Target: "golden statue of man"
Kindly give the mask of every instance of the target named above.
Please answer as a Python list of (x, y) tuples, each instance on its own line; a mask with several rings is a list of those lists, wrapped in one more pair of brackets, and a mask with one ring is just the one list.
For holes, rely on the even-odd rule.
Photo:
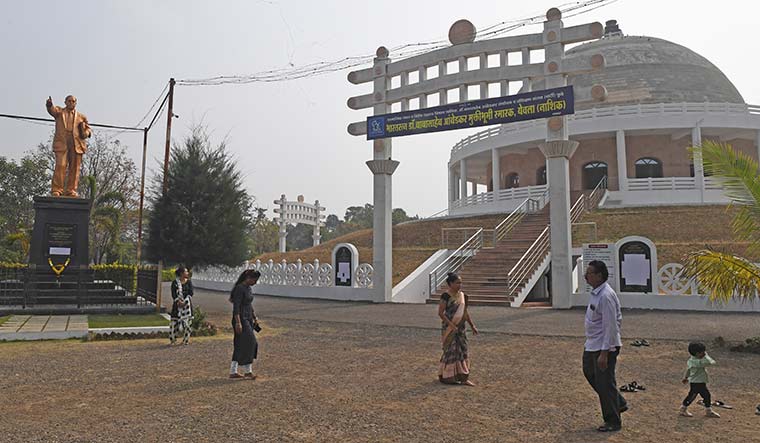
[(53, 143), (53, 149), (55, 156), (55, 166), (52, 183), (51, 195), (60, 196), (79, 197), (77, 192), (82, 158), (87, 149), (86, 139), (91, 137), (92, 133), (86, 116), (76, 111), (77, 98), (69, 94), (65, 99), (65, 109), (54, 105), (51, 96), (47, 100), (46, 104), (47, 112), (56, 119), (55, 132)]

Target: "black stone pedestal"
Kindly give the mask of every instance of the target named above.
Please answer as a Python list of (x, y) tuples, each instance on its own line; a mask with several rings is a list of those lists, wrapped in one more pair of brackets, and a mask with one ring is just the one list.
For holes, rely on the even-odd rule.
[(30, 247), (29, 264), (37, 267), (50, 269), (48, 259), (52, 260), (55, 265), (61, 265), (69, 258), (68, 267), (73, 269), (89, 265), (89, 220), (91, 205), (90, 200), (75, 198), (51, 197), (44, 197), (34, 196), (35, 218)]
[[(39, 304), (80, 304), (80, 300), (87, 295), (87, 291), (93, 282), (93, 274), (89, 267), (89, 221), (91, 202), (85, 199), (57, 197), (46, 197), (34, 196), (35, 217), (30, 249), (27, 290), (28, 302)], [(56, 266), (66, 265), (59, 277), (50, 267), (50, 261)]]

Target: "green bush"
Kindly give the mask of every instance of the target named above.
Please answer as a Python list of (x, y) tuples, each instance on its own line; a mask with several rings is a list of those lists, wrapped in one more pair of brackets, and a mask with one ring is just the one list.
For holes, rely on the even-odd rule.
[(193, 306), (193, 317), (191, 323), (192, 336), (212, 336), (217, 334), (217, 330), (216, 326), (206, 320), (207, 314), (199, 307)]
[(167, 268), (162, 270), (162, 281), (165, 282), (169, 282), (173, 281), (176, 277), (175, 275), (176, 267), (172, 267), (174, 268)]

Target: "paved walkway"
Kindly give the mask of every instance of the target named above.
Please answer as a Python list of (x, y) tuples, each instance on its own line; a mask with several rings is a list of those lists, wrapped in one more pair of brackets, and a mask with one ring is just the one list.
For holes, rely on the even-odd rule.
[(54, 339), (63, 339), (83, 337), (87, 336), (88, 330), (88, 317), (85, 315), (14, 315), (0, 326), (0, 340), (31, 340)]

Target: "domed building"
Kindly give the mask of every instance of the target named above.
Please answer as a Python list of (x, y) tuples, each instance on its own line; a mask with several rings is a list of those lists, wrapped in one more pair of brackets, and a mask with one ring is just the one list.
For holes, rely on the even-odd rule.
[[(576, 93), (575, 114), (569, 117), (568, 127), (570, 138), (581, 143), (569, 161), (571, 191), (576, 194), (604, 185), (609, 192), (603, 207), (691, 204), (727, 203), (719, 184), (705, 176), (700, 160), (693, 163), (687, 148), (707, 139), (730, 143), (734, 148), (758, 159), (760, 155), (760, 106), (748, 105), (731, 81), (711, 62), (686, 47), (658, 38), (623, 35), (615, 20), (608, 21), (601, 39), (569, 49), (568, 55), (604, 54), (606, 63), (605, 69), (568, 78)], [(449, 215), (459, 215), (510, 211), (529, 197), (540, 197), (547, 190), (546, 159), (537, 147), (546, 136), (545, 121), (536, 120), (496, 126), (461, 140), (452, 148), (449, 163)], [(594, 83), (604, 85), (609, 93), (603, 102), (582, 101)], [(535, 79), (523, 84), (523, 91), (544, 89), (543, 80)]]

